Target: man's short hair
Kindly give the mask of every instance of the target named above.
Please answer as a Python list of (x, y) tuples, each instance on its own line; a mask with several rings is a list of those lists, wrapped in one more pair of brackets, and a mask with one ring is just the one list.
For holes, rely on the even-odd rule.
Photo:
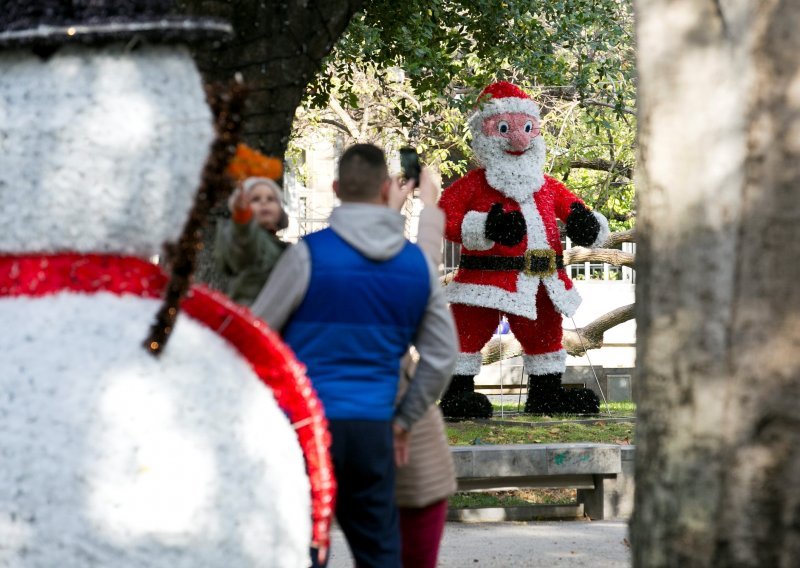
[(388, 169), (384, 152), (376, 146), (371, 144), (355, 144), (346, 150), (340, 159), (338, 168), (339, 198), (343, 201), (371, 201), (380, 194), (381, 187), (388, 175)]

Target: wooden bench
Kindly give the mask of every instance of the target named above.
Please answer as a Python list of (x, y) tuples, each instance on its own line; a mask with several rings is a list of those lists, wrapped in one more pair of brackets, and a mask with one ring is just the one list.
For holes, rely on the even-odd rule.
[[(585, 515), (594, 520), (629, 517), (633, 499), (633, 447), (608, 444), (577, 443), (573, 444), (535, 444), (456, 446), (451, 447), (460, 491), (479, 491), (527, 488), (577, 488), (577, 514), (560, 516), (578, 516)], [(504, 509), (504, 519), (493, 519), (501, 513), (495, 512), (472, 516), (484, 518), (475, 520), (521, 520), (522, 507)], [(468, 520), (469, 515), (461, 515), (462, 520)]]

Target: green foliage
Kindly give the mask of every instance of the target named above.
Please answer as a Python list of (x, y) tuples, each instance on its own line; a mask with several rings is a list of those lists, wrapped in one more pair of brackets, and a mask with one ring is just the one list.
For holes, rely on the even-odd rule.
[[(371, 0), (353, 20), (327, 60), (318, 81), (311, 85), (296, 122), (294, 143), (299, 145), (311, 129), (337, 128), (345, 143), (371, 140), (392, 150), (409, 142), (417, 147), (426, 162), (440, 168), (445, 179), (462, 174), (470, 167), (469, 135), (465, 122), (482, 87), (496, 80), (510, 80), (528, 90), (542, 106), (545, 138), (550, 152), (549, 172), (566, 179), (569, 185), (610, 219), (613, 230), (631, 228), (634, 189), (629, 175), (634, 163), (634, 65), (630, 0), (547, 0), (543, 1), (453, 0)], [(578, 162), (605, 166), (603, 170), (577, 167)], [(353, 122), (347, 124), (340, 111), (344, 111)], [(330, 110), (335, 101), (340, 109)]]
[(527, 506), (543, 504), (552, 505), (566, 505), (575, 503), (577, 498), (575, 489), (524, 489), (519, 490), (476, 492), (462, 492), (454, 494), (449, 500), (449, 507), (454, 508), (473, 508)]
[[(636, 123), (634, 117), (625, 113), (618, 114), (614, 111), (605, 107), (585, 109), (577, 102), (559, 104), (543, 92), (539, 96), (551, 111), (545, 116), (543, 133), (548, 147), (548, 168), (551, 174), (560, 178), (595, 208), (601, 211), (608, 218), (612, 232), (632, 228), (634, 201), (634, 191), (632, 172), (635, 161), (634, 145)], [(580, 166), (594, 166), (600, 169)]]
[(522, 423), (518, 425), (496, 424), (489, 422), (477, 422), (467, 421), (446, 424), (448, 438), (450, 445), (515, 444), (548, 443), (575, 443), (584, 442), (626, 444), (633, 443), (634, 427), (633, 422), (611, 422), (600, 419), (592, 423), (576, 422), (572, 423), (566, 422), (557, 426), (550, 425), (538, 426)]
[[(495, 79), (510, 79), (527, 86), (572, 85), (581, 96), (601, 96), (607, 102), (623, 106), (632, 99), (633, 91), (630, 81), (633, 71), (630, 49), (630, 0), (577, 0), (521, 1), (474, 0), (466, 1), (440, 0), (410, 0), (401, 3), (390, 0), (374, 0), (351, 22), (348, 32), (337, 47), (338, 54), (354, 55), (370, 61), (382, 68), (397, 66), (404, 68), (418, 97), (425, 99), (452, 92), (452, 86), (480, 88)], [(347, 74), (345, 66), (337, 66), (332, 72)], [(466, 101), (471, 106), (475, 97)]]

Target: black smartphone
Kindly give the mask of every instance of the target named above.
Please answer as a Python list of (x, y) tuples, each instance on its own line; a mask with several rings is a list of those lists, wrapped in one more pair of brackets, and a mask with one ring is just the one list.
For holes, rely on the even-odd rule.
[(408, 147), (400, 148), (400, 160), (402, 172), (406, 180), (414, 180), (417, 185), (419, 184), (419, 179), (421, 171), (421, 166), (417, 152), (414, 148)]

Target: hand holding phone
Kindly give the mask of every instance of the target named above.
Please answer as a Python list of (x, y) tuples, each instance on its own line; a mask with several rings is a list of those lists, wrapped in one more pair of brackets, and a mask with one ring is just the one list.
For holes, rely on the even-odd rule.
[(416, 187), (419, 183), (421, 168), (419, 157), (416, 150), (410, 147), (405, 147), (400, 149), (400, 159), (402, 172), (405, 179), (409, 181), (413, 180)]

